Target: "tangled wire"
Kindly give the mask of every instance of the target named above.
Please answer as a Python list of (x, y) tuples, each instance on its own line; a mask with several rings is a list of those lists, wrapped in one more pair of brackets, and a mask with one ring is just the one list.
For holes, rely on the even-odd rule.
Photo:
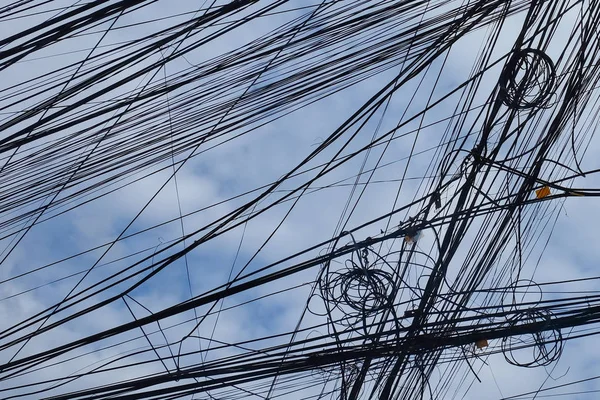
[[(384, 311), (393, 311), (393, 304), (398, 291), (397, 274), (385, 259), (371, 249), (364, 249), (353, 252), (351, 258), (345, 261), (345, 267), (334, 271), (330, 270), (331, 266), (327, 264), (326, 269), (319, 281), (319, 293), (328, 310), (331, 318), (336, 311), (342, 314), (341, 323), (349, 326), (361, 321), (367, 326), (366, 318), (377, 316)], [(372, 263), (368, 258), (374, 259)]]
[(514, 326), (526, 324), (545, 322), (547, 326), (547, 330), (541, 330), (535, 333), (526, 335), (505, 337), (502, 341), (501, 348), (507, 362), (515, 366), (528, 367), (532, 367), (547, 366), (559, 359), (563, 350), (563, 340), (562, 335), (559, 329), (553, 327), (552, 322), (551, 313), (545, 310), (528, 310), (509, 320), (510, 326)]
[(555, 87), (556, 77), (555, 67), (550, 57), (542, 51), (537, 49), (528, 48), (517, 51), (513, 54), (504, 68), (500, 78), (500, 95), (504, 104), (510, 108), (520, 110), (547, 107)]
[(373, 315), (389, 307), (393, 298), (394, 288), (393, 279), (391, 274), (385, 271), (369, 268), (361, 268), (352, 263), (351, 266), (340, 271), (337, 271), (329, 275), (325, 283), (321, 288), (322, 295), (334, 304), (335, 307), (346, 307), (364, 317)]
[(320, 367), (312, 371), (312, 375), (316, 377), (324, 377), (342, 379), (344, 380), (347, 386), (351, 386), (352, 384), (357, 378), (360, 372), (361, 363), (353, 362), (343, 362), (333, 365)]

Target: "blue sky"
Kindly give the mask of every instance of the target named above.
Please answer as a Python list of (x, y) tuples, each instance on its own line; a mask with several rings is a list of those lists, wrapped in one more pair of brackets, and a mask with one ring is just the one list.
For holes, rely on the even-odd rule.
[[(171, 223), (118, 242), (105, 256), (100, 249), (0, 285), (0, 311), (3, 329), (64, 298), (83, 275), (62, 278), (87, 269), (103, 257), (82, 284), (83, 288), (146, 257), (181, 235), (180, 210), (184, 215), (277, 180), (305, 157), (400, 70), (396, 66), (218, 147), (200, 146), (204, 152), (194, 157), (176, 174), (178, 195), (170, 166), (186, 157), (193, 149), (128, 178), (132, 179), (163, 167), (162, 171), (106, 196), (34, 227), (0, 268), (0, 278), (5, 279), (114, 240), (166, 181), (170, 181), (126, 232), (125, 236), (173, 219)], [(342, 180), (343, 185), (311, 192), (301, 199), (271, 240), (252, 258), (292, 205), (290, 201), (199, 247), (132, 292), (128, 303), (137, 319), (154, 312), (191, 298), (222, 284), (249, 262), (247, 272), (332, 237), (352, 190), (355, 174), (375, 167), (384, 146), (379, 146), (367, 156), (362, 155), (312, 185), (317, 188)], [(184, 350), (219, 346), (205, 338), (212, 337), (228, 344), (292, 330), (299, 322), (301, 327), (327, 323), (323, 318), (309, 313), (300, 319), (319, 269), (314, 269), (229, 298), (216, 306), (224, 311), (208, 316), (198, 331), (204, 339), (188, 338), (182, 343)], [(415, 156), (407, 169), (398, 205), (408, 203), (421, 189), (418, 184), (433, 172), (426, 170), (433, 153), (430, 149), (438, 144), (449, 122), (427, 126), (451, 115), (458, 99), (455, 95), (425, 115), (422, 130), (415, 142), (418, 119), (403, 126), (387, 149), (372, 180), (346, 225), (351, 228), (391, 210), (413, 144)], [(546, 248), (536, 244), (521, 276), (543, 282), (594, 276), (598, 247), (592, 244), (599, 232), (594, 220), (599, 210), (597, 202), (593, 199), (570, 199), (555, 209), (559, 219)], [(527, 369), (508, 365), (500, 353), (473, 362), (481, 384), (464, 364), (461, 370), (467, 382), (475, 381), (467, 395), (462, 387), (458, 399), (498, 399), (546, 386), (551, 386), (596, 375), (597, 348), (593, 337), (567, 342), (561, 361), (547, 368)], [(353, 140), (345, 154), (361, 147), (413, 116), (427, 104), (429, 94), (434, 88), (434, 100), (464, 82), (488, 32), (483, 28), (466, 36), (451, 50), (437, 85), (436, 76), (442, 63), (438, 58), (427, 72), (412, 79), (394, 95), (385, 113), (381, 109)], [(168, 64), (167, 80), (184, 71), (192, 72), (206, 60), (238, 47), (309, 10), (301, 10), (262, 18)], [(28, 355), (133, 320), (124, 302), (120, 300), (32, 340), (19, 355)], [(99, 34), (75, 38), (42, 51), (40, 60), (26, 60), (3, 72), (2, 88), (78, 60), (99, 38), (110, 22), (98, 27)], [(11, 380), (14, 385), (70, 374), (127, 351), (149, 347), (139, 329), (89, 347), (88, 351), (132, 338), (131, 342), (77, 358), (58, 368), (49, 368)], [(161, 1), (117, 20), (115, 27), (159, 17), (197, 11), (198, 3), (185, 0), (178, 2)], [(183, 219), (185, 234), (195, 231), (257, 195), (251, 194), (233, 201), (206, 209)], [(163, 370), (162, 365), (154, 362), (123, 373), (108, 372), (76, 381), (65, 387), (72, 390)], [(105, 45), (148, 34), (190, 16), (186, 14), (172, 19), (114, 31), (101, 40)], [(508, 21), (494, 55), (497, 59), (509, 50), (521, 20), (518, 16)], [(486, 74), (476, 96), (475, 105), (485, 102), (499, 75), (499, 66)], [(310, 173), (290, 180), (260, 205), (263, 207), (307, 180)], [(194, 329), (193, 320), (164, 331), (169, 342), (176, 342)], [(595, 137), (582, 163), (583, 170), (595, 169), (599, 145)], [(195, 318), (192, 311), (161, 321), (163, 328)], [(146, 77), (114, 91), (105, 98), (115, 98), (148, 81)], [(340, 148), (336, 144), (311, 161), (309, 167), (325, 162)], [(47, 17), (41, 14), (38, 20), (3, 22), (9, 32), (22, 29), (21, 23), (34, 24)], [(87, 306), (127, 288), (128, 283), (89, 299)], [(293, 286), (299, 288), (234, 308), (229, 307)], [(357, 233), (359, 240), (385, 229), (385, 222)], [(213, 360), (237, 350), (226, 349), (209, 352), (203, 361)], [(434, 237), (426, 231), (418, 248), (427, 253)], [(194, 85), (171, 94), (168, 101), (174, 106)], [(168, 119), (162, 118), (149, 127), (148, 132), (168, 128)], [(592, 174), (574, 186), (595, 187), (596, 179)], [(161, 332), (149, 335), (155, 346), (165, 344)], [(135, 118), (122, 124), (123, 132), (137, 129)], [(597, 290), (596, 285), (573, 284), (574, 290)], [(156, 359), (152, 352), (130, 358), (136, 361)], [(6, 361), (14, 354), (15, 348), (0, 352), (0, 359)], [(576, 387), (583, 390), (597, 389), (597, 382), (593, 381)], [(445, 372), (442, 365), (432, 377), (432, 387)], [(569, 15), (559, 32), (566, 32), (574, 19)], [(197, 117), (193, 110), (180, 109), (178, 115)], [(392, 226), (410, 215), (400, 214), (391, 219)], [(181, 363), (198, 363), (197, 356), (182, 358)], [(458, 272), (459, 262), (447, 273), (454, 278)], [(46, 284), (39, 288), (8, 299), (3, 298)], [(197, 316), (206, 315), (208, 307), (196, 309)], [(22, 102), (6, 112), (29, 107)], [(351, 208), (356, 202), (362, 185), (350, 201)], [(167, 357), (170, 349), (163, 346), (158, 353)], [(296, 398), (308, 397), (314, 389), (308, 389)], [(586, 399), (593, 398), (593, 394), (566, 397)], [(146, 326), (146, 332), (158, 330), (156, 324)], [(55, 1), (52, 6), (57, 8), (69, 2)], [(153, 83), (162, 84), (162, 70)], [(556, 49), (565, 36), (557, 35)], [(160, 59), (156, 56), (146, 61), (146, 65)], [(477, 110), (466, 119), (474, 122)], [(154, 106), (168, 102), (164, 96)], [(207, 97), (197, 107), (211, 103)], [(550, 224), (541, 237), (548, 237)], [(242, 128), (222, 138), (229, 139)], [(458, 259), (469, 249), (465, 246)], [(72, 355), (85, 353), (78, 349)]]

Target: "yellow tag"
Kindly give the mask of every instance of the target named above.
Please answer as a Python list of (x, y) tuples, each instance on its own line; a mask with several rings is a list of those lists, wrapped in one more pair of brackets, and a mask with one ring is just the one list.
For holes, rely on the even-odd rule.
[(536, 191), (536, 197), (539, 199), (545, 198), (551, 194), (550, 188), (547, 186), (545, 186), (537, 190)]

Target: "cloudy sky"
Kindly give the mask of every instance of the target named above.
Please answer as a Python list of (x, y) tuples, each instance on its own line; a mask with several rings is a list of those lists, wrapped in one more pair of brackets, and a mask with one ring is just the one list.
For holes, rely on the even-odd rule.
[[(131, 322), (221, 287), (236, 276), (256, 272), (256, 277), (332, 251), (330, 245), (316, 245), (369, 222), (353, 234), (358, 241), (388, 233), (416, 214), (418, 207), (402, 207), (429, 192), (439, 180), (445, 154), (459, 141), (470, 151), (482, 127), (486, 108), (507, 57), (522, 27), (528, 2), (513, 2), (504, 24), (483, 22), (477, 29), (446, 36), (432, 28), (427, 37), (456, 42), (440, 55), (425, 49), (431, 42), (384, 47), (410, 38), (409, 27), (475, 1), (381, 2), (260, 1), (244, 10), (189, 30), (188, 34), (162, 44), (157, 52), (142, 53), (143, 46), (189, 26), (190, 22), (228, 2), (147, 1), (102, 20), (2, 66), (0, 117), (3, 139), (17, 132), (34, 140), (2, 153), (2, 226), (0, 284), (1, 346), (0, 359), (5, 364)], [(207, 363), (216, 360), (333, 332), (316, 284), (322, 264), (235, 295), (90, 344), (25, 369), (2, 370), (1, 397), (18, 396), (35, 399)], [(458, 352), (477, 354), (450, 370), (440, 361), (427, 384), (439, 399), (527, 399), (537, 390), (597, 376), (595, 336), (565, 342), (562, 357), (548, 366), (529, 369), (508, 364), (497, 339), (481, 350), (466, 346)], [(519, 278), (540, 283), (596, 277), (599, 206), (594, 197), (558, 199), (531, 214), (535, 220)], [(338, 372), (318, 370), (293, 381), (275, 380), (270, 398), (339, 398)], [(88, 3), (57, 0), (51, 2), (33, 1), (32, 9), (3, 10), (2, 35), (5, 39)], [(435, 234), (424, 229), (415, 246), (420, 253), (398, 293), (398, 313), (415, 306), (427, 278), (428, 258), (435, 258)], [(577, 156), (584, 172), (598, 168), (599, 144), (592, 119), (577, 124)], [(545, 50), (561, 71), (569, 61), (558, 62), (582, 9), (574, 7), (561, 18)], [(522, 303), (595, 293), (600, 285), (594, 280), (549, 286), (541, 295), (534, 289), (521, 296)], [(460, 281), (462, 265), (484, 225), (484, 216), (473, 222), (447, 272), (447, 281)], [(378, 12), (387, 16), (367, 26), (317, 35), (326, 22), (350, 19), (352, 2), (361, 15)], [(538, 393), (535, 398), (593, 399), (600, 385), (594, 380)], [(276, 39), (281, 43), (298, 43), (279, 52), (235, 64), (249, 45)], [(131, 62), (105, 74), (101, 80), (45, 108), (38, 106), (131, 56)], [(214, 393), (215, 398), (266, 398), (272, 379), (255, 383), (256, 393), (237, 387)], [(489, 288), (504, 262), (510, 263), (516, 232), (508, 237), (506, 255), (497, 261), (479, 286)], [(402, 238), (374, 246), (374, 252), (391, 261), (407, 245)], [(11, 342), (106, 300), (107, 304), (24, 341)], [(216, 236), (195, 246), (224, 217), (257, 198), (238, 218), (219, 228)], [(154, 275), (152, 264), (193, 245), (193, 249)], [(369, 118), (353, 116), (374, 96), (382, 100)], [(270, 5), (274, 9), (231, 30), (230, 24)], [(574, 187), (595, 188), (597, 177), (589, 175), (568, 182)], [(479, 72), (483, 56), (490, 66), (477, 84), (461, 85)], [(73, 380), (54, 381), (31, 387), (19, 386), (93, 371), (104, 368)], [(336, 63), (305, 78), (294, 74), (332, 61)], [(261, 268), (314, 246), (310, 251), (261, 272)], [(349, 156), (347, 161), (319, 177), (328, 162)], [(458, 184), (449, 184), (441, 200), (450, 203)], [(347, 255), (331, 262), (331, 269), (347, 268)], [(461, 169), (464, 153), (447, 166), (452, 173)], [(292, 171), (293, 175), (262, 197), (267, 187)], [(43, 317), (22, 331), (13, 331), (21, 321)], [(16, 47), (27, 39), (3, 43), (2, 51)], [(491, 186), (488, 195), (499, 198), (504, 187)], [(557, 160), (574, 167), (572, 152)], [(515, 274), (500, 277), (501, 286), (515, 281)], [(595, 90), (585, 115), (594, 116)], [(546, 121), (559, 100), (558, 96), (540, 120)], [(269, 337), (246, 347), (229, 345)], [(53, 114), (58, 117), (28, 130), (34, 124)], [(326, 147), (322, 144), (335, 132), (340, 137)], [(451, 374), (455, 377), (448, 387), (437, 386)], [(393, 86), (394, 93), (384, 98), (378, 92)], [(389, 218), (371, 221), (395, 210), (401, 210)], [(469, 306), (481, 306), (482, 298), (474, 297)], [(56, 314), (52, 307), (74, 303)], [(280, 200), (310, 182), (306, 190)], [(541, 126), (527, 131), (542, 137)], [(210, 398), (204, 392), (184, 398)], [(573, 174), (563, 169), (554, 178)], [(106, 115), (93, 113), (114, 106)], [(71, 296), (87, 297), (76, 304)], [(301, 85), (308, 90), (292, 96)], [(121, 276), (140, 273), (120, 282)], [(347, 245), (347, 236), (335, 246)], [(128, 107), (127, 99), (139, 98)], [(563, 329), (564, 338), (574, 333)]]

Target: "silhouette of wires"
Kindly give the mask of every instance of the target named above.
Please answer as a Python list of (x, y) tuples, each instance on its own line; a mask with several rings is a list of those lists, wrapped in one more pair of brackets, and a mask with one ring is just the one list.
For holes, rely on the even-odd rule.
[(540, 310), (528, 310), (510, 319), (508, 323), (511, 327), (520, 324), (537, 323), (542, 322), (547, 324), (544, 330), (527, 336), (528, 337), (513, 336), (502, 339), (502, 348), (506, 361), (511, 364), (521, 367), (533, 367), (546, 366), (551, 364), (559, 359), (563, 350), (563, 339), (560, 329), (557, 329), (552, 326), (552, 317), (550, 311)]
[(555, 90), (556, 78), (555, 66), (549, 56), (539, 49), (529, 48), (518, 50), (512, 54), (502, 73), (499, 81), (502, 100), (506, 106), (519, 110), (525, 110), (535, 108), (540, 108), (548, 106), (551, 96)]
[[(576, 179), (598, 173), (598, 168), (582, 169), (582, 159), (593, 133), (600, 110), (598, 96), (600, 41), (593, 33), (600, 22), (600, 4), (567, 1), (483, 0), (310, 2), (296, 7), (288, 1), (213, 1), (191, 10), (166, 8), (159, 16), (153, 8), (166, 1), (81, 1), (64, 8), (45, 2), (17, 1), (0, 8), (0, 20), (24, 25), (0, 39), (0, 72), (21, 71), (0, 88), (0, 184), (0, 236), (9, 262), (35, 230), (77, 218), (78, 212), (113, 199), (155, 181), (143, 207), (119, 220), (118, 234), (58, 251), (50, 260), (21, 263), (0, 280), (4, 306), (40, 293), (57, 292), (0, 328), (0, 394), (7, 398), (47, 396), (54, 399), (142, 398), (171, 399), (201, 395), (207, 398), (370, 398), (392, 399), (451, 398), (449, 390), (469, 391), (468, 378), (480, 379), (478, 369), (489, 355), (502, 354), (508, 364), (525, 367), (547, 366), (559, 360), (567, 340), (599, 333), (600, 293), (593, 288), (580, 289), (572, 282), (534, 283), (533, 276), (549, 245), (563, 202), (600, 196), (596, 188), (575, 186)], [(273, 170), (274, 177), (223, 185), (206, 204), (198, 192), (185, 201), (196, 181), (186, 183), (182, 170), (204, 177), (244, 157), (230, 149), (248, 148)], [(284, 124), (311, 107), (339, 120), (329, 128), (324, 121), (292, 122), (321, 140), (304, 154)], [(242, 230), (244, 238), (235, 255), (247, 264), (218, 281), (229, 238)], [(451, 66), (456, 48), (468, 36), (482, 41), (471, 66)], [(271, 129), (295, 150), (284, 170), (276, 161), (289, 155), (259, 136)], [(311, 229), (339, 210), (315, 240), (300, 229), (286, 229), (292, 216)], [(28, 76), (26, 67), (53, 59), (57, 67)], [(160, 202), (175, 180), (176, 208)], [(507, 34), (507, 20), (525, 15), (521, 29)], [(181, 299), (177, 266), (185, 263), (185, 298)], [(351, 111), (338, 109), (326, 102), (336, 96), (351, 104)], [(142, 299), (158, 288), (163, 300), (151, 307)], [(506, 37), (514, 39), (510, 51), (495, 51)], [(225, 324), (246, 319), (248, 326), (232, 329)], [(292, 323), (284, 306), (301, 312)], [(116, 319), (96, 317), (106, 310), (119, 314)], [(202, 275), (202, 289), (193, 286), (193, 274)], [(254, 169), (249, 159), (235, 172)], [(262, 238), (257, 246), (251, 228)], [(98, 36), (95, 47), (86, 41)]]
[[(379, 256), (373, 249), (366, 247), (351, 253), (351, 257), (345, 261), (343, 268), (334, 270), (332, 263), (336, 260), (331, 260), (324, 266), (322, 276), (318, 283), (320, 296), (323, 301), (330, 317), (337, 311), (341, 312), (343, 316), (341, 320), (350, 325), (360, 321), (366, 326), (367, 319), (392, 308), (398, 291), (399, 278), (384, 257)], [(354, 240), (352, 245), (357, 246)]]

